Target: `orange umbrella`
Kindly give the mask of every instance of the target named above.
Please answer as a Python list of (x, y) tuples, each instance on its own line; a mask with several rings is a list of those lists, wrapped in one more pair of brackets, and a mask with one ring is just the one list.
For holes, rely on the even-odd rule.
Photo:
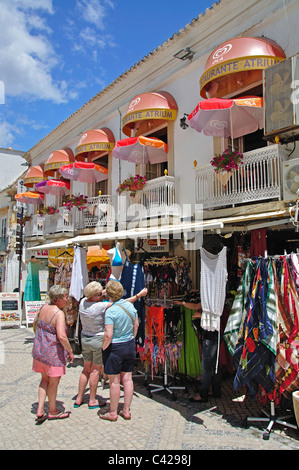
[(44, 201), (44, 195), (40, 193), (32, 191), (28, 191), (28, 192), (19, 193), (15, 195), (15, 199), (21, 203), (38, 204)]
[(112, 152), (112, 155), (117, 158), (133, 162), (137, 164), (143, 163), (144, 164), (149, 162), (152, 163), (159, 163), (167, 161), (167, 157), (168, 147), (162, 140), (155, 138), (150, 138), (142, 136), (137, 137), (127, 138), (116, 142), (115, 146)]

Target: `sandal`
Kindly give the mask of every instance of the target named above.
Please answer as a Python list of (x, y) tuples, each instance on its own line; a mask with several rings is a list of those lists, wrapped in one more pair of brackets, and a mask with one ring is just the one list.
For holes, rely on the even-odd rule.
[(131, 415), (130, 413), (127, 417), (124, 413), (122, 409), (119, 413), (119, 414), (123, 419), (127, 420), (131, 420)]
[(117, 421), (118, 417), (114, 418), (111, 418), (111, 417), (109, 412), (108, 412), (104, 414), (100, 414), (99, 417), (104, 420), (113, 421), (113, 422)]
[(83, 400), (82, 402), (78, 404), (78, 403), (75, 402), (73, 406), (75, 408), (79, 408), (82, 404), (83, 406)]
[(100, 401), (102, 402), (98, 402), (98, 404), (94, 405), (88, 405), (88, 409), (94, 409), (102, 407), (106, 405), (106, 401)]
[(56, 415), (52, 416), (52, 417), (48, 415), (48, 420), (64, 419), (69, 417), (70, 416), (70, 412), (61, 412)]
[(47, 418), (48, 417), (46, 413), (45, 413), (41, 416), (37, 416), (35, 420), (36, 423), (39, 424), (45, 421)]

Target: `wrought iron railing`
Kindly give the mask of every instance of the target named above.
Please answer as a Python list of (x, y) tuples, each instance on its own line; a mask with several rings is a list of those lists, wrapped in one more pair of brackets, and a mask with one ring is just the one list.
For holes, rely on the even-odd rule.
[(196, 204), (202, 204), (205, 209), (223, 206), (229, 206), (256, 201), (274, 199), (281, 199), (282, 195), (281, 162), (285, 159), (286, 151), (280, 145), (272, 145), (244, 153), (243, 165), (240, 165), (239, 169), (228, 173), (216, 173), (210, 164), (195, 169), (195, 194)]

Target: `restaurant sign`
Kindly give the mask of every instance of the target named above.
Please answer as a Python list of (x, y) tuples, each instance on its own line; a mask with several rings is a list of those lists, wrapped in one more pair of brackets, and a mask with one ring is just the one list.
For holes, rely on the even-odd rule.
[(234, 59), (227, 61), (221, 61), (204, 72), (200, 79), (200, 90), (209, 82), (219, 77), (238, 72), (256, 70), (262, 70), (267, 68), (282, 60), (282, 57), (256, 56), (248, 56)]

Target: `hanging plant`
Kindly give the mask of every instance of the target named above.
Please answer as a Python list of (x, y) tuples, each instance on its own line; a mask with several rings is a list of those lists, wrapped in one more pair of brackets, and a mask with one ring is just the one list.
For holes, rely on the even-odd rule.
[(234, 150), (230, 150), (226, 149), (222, 154), (216, 155), (215, 156), (210, 162), (212, 166), (213, 166), (216, 173), (223, 172), (223, 171), (230, 172), (239, 168), (240, 167), (238, 166), (243, 164), (243, 154), (238, 151)]
[(67, 199), (67, 201), (63, 204), (65, 208), (69, 210), (70, 211), (73, 207), (77, 207), (79, 211), (81, 211), (87, 207), (87, 202), (88, 196), (80, 195), (70, 195)]
[(124, 180), (119, 186), (116, 191), (120, 194), (124, 191), (130, 191), (130, 196), (134, 198), (137, 190), (142, 190), (146, 181), (146, 176), (136, 175), (135, 176), (131, 176)]

